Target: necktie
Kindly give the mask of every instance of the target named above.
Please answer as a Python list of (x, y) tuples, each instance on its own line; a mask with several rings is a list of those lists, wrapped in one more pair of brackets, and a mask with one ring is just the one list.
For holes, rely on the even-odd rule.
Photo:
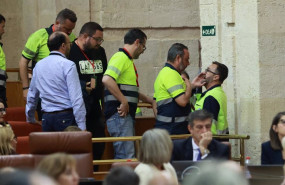
[(197, 161), (201, 160), (202, 155), (200, 149), (198, 149), (199, 155), (198, 153)]

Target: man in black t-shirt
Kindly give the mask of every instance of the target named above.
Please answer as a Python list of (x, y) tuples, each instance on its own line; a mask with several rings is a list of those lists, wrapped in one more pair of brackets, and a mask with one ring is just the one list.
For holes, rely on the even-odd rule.
[[(99, 101), (103, 101), (103, 94), (104, 90), (102, 82), (102, 78), (105, 71), (107, 67), (107, 60), (104, 48), (100, 46), (104, 40), (103, 39), (103, 28), (98, 24), (94, 22), (88, 22), (82, 26), (79, 37), (72, 43), (70, 52), (69, 59), (75, 62), (78, 71), (83, 97), (85, 103), (86, 111), (86, 126), (88, 131), (92, 132), (92, 137), (105, 137), (105, 121), (103, 117), (101, 105), (104, 103)], [(94, 143), (93, 146), (93, 160), (101, 159), (104, 149), (104, 143)], [(96, 172), (97, 166), (93, 168)]]

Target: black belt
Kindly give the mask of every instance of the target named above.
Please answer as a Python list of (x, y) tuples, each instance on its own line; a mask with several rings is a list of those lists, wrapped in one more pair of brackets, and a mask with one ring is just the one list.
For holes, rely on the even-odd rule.
[(60, 111), (46, 112), (42, 111), (43, 114), (47, 113), (48, 114), (56, 114), (66, 112), (73, 112), (73, 109), (71, 108), (67, 109), (65, 109)]

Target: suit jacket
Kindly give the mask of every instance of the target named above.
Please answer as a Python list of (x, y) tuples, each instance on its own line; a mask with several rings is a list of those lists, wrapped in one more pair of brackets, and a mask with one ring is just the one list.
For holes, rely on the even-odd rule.
[(261, 163), (262, 165), (267, 164), (279, 164), (283, 165), (284, 163), (284, 161), (282, 157), (282, 151), (280, 150), (274, 150), (271, 146), (270, 141), (268, 141), (263, 143), (262, 144), (262, 148), (261, 159)]
[[(172, 156), (172, 160), (193, 160), (193, 152), (192, 141), (192, 137), (187, 138), (189, 139), (178, 140), (174, 140), (174, 146)], [(212, 159), (210, 158), (219, 159), (229, 159), (229, 150), (228, 146), (217, 141), (213, 139), (209, 145), (208, 144), (208, 149), (210, 152), (206, 158), (204, 159)]]

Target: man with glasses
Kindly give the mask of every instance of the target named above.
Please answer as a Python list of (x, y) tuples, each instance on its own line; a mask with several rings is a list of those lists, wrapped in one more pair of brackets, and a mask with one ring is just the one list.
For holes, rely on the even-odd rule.
[[(119, 49), (119, 51), (113, 55), (108, 64), (108, 66), (103, 78), (103, 82), (106, 88), (105, 93), (105, 109), (104, 111), (106, 119), (108, 131), (111, 137), (134, 136), (134, 122), (137, 105), (139, 99), (144, 102), (151, 103), (153, 102), (152, 98), (145, 95), (139, 92), (138, 74), (133, 60), (138, 58), (146, 49), (146, 43), (147, 37), (144, 32), (139, 29), (130, 29), (124, 37), (124, 47)], [(125, 142), (113, 142), (115, 153), (115, 159), (129, 159), (135, 157), (134, 143), (130, 141)]]
[(207, 68), (203, 74), (204, 74), (204, 85), (206, 89), (206, 91), (202, 93), (198, 93), (196, 94), (197, 100), (195, 106), (195, 110), (204, 109), (213, 114), (214, 118), (213, 117), (213, 122), (211, 130), (213, 134), (227, 134), (229, 133), (228, 129), (227, 114), (227, 99), (226, 95), (221, 86), (225, 79), (227, 78), (228, 74), (228, 69), (226, 65), (220, 63), (215, 61)]
[[(86, 111), (86, 124), (87, 130), (91, 132), (93, 137), (105, 137), (105, 126), (100, 103), (103, 100), (104, 94), (103, 95), (104, 90), (102, 82), (102, 78), (105, 71), (107, 67), (107, 60), (104, 48), (100, 46), (103, 42), (103, 29), (98, 23), (94, 22), (86, 22), (82, 27), (78, 37), (72, 44), (69, 59), (73, 61), (76, 65), (80, 80), (83, 97), (85, 103)], [(104, 150), (104, 143), (93, 143), (93, 160), (100, 160)], [(97, 166), (94, 166), (94, 171), (97, 171)]]
[(193, 88), (202, 86), (203, 74), (201, 74), (192, 81), (192, 85), (188, 78), (181, 77), (181, 72), (185, 70), (188, 65), (190, 65), (189, 59), (190, 57), (188, 49), (186, 46), (180, 43), (174, 43), (170, 48), (168, 52), (167, 61), (165, 65), (158, 75), (155, 81), (154, 86), (154, 97), (156, 101), (157, 106), (157, 110), (156, 121), (155, 127), (165, 129), (171, 134), (189, 134), (187, 127), (188, 123), (187, 121), (190, 111), (190, 100), (192, 89)]

